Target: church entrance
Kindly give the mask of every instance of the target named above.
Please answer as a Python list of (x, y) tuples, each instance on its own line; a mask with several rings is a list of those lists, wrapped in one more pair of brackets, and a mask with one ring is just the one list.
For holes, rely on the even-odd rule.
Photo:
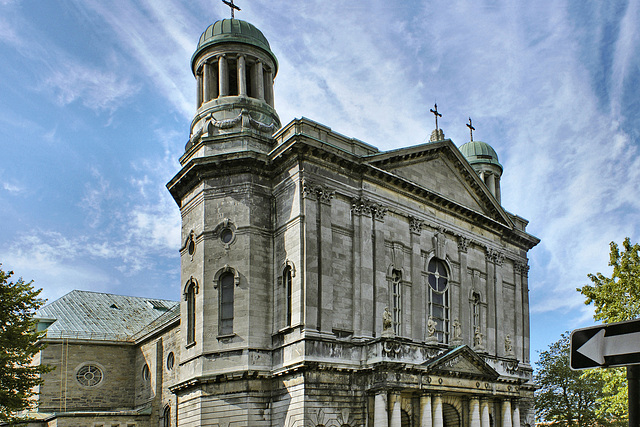
[(460, 417), (456, 408), (452, 405), (447, 403), (443, 403), (442, 409), (443, 413), (443, 427), (460, 427)]

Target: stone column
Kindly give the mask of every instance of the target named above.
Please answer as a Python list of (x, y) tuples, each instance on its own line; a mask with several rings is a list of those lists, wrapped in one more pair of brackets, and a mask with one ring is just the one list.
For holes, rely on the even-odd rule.
[(510, 400), (506, 399), (502, 401), (502, 427), (513, 427), (512, 421), (511, 404)]
[(528, 313), (529, 313), (529, 300), (528, 277), (529, 266), (525, 263), (522, 267), (522, 310), (524, 314), (523, 317), (523, 337), (522, 358), (523, 362), (528, 364), (530, 355), (529, 353), (530, 349), (530, 321)]
[(266, 102), (272, 107), (274, 107), (274, 94), (273, 85), (274, 83), (273, 78), (273, 74), (271, 70), (265, 70), (265, 80), (266, 84), (265, 89), (265, 94)]
[(495, 174), (494, 173), (490, 173), (487, 178), (487, 183), (490, 191), (492, 195), (496, 196)]
[(263, 66), (261, 62), (257, 61), (254, 67), (255, 71), (256, 90), (256, 97), (259, 99), (264, 100), (265, 98)]
[(331, 203), (334, 193), (323, 187), (317, 187), (316, 192), (319, 202), (318, 211), (320, 218), (320, 225), (318, 247), (319, 258), (318, 263), (319, 274), (318, 281), (318, 288), (319, 298), (318, 302), (319, 314), (318, 322), (319, 328), (322, 332), (332, 333), (334, 317), (333, 312), (334, 299), (333, 278), (332, 276), (333, 268), (331, 261), (332, 257), (333, 244), (332, 237)]
[(196, 75), (197, 85), (197, 89), (196, 98), (197, 108), (200, 108), (203, 102), (203, 81), (202, 72), (198, 71)]
[(219, 88), (219, 92), (218, 96), (220, 97), (229, 95), (229, 84), (228, 67), (226, 57), (222, 54), (218, 59), (218, 76), (219, 82), (218, 86)]
[(458, 252), (460, 267), (460, 279), (458, 311), (455, 317), (459, 320), (461, 326), (462, 340), (453, 336), (452, 345), (462, 345), (465, 339), (467, 343), (473, 343), (473, 328), (471, 324), (471, 307), (469, 303), (469, 290), (471, 286), (467, 271), (468, 265), (467, 255), (470, 239), (464, 236), (458, 236)]
[(304, 251), (303, 258), (304, 262), (303, 273), (304, 280), (303, 287), (304, 300), (303, 305), (304, 314), (303, 315), (305, 328), (310, 329), (319, 329), (318, 323), (319, 311), (318, 303), (319, 251), (318, 243), (319, 239), (319, 233), (317, 221), (318, 211), (317, 196), (312, 186), (303, 181), (301, 193), (302, 211), (304, 215)]
[(480, 405), (478, 397), (472, 397), (470, 400), (469, 415), (470, 423), (470, 427), (481, 427)]
[(429, 394), (423, 394), (420, 398), (420, 427), (433, 427), (431, 397)]
[[(412, 283), (411, 290), (411, 299), (410, 297), (412, 319), (411, 320), (411, 336), (416, 341), (423, 341), (424, 337), (424, 333), (423, 322), (426, 317), (425, 312), (425, 305), (423, 300), (424, 286), (421, 272), (423, 267), (421, 253), (421, 233), (423, 225), (423, 221), (416, 218), (410, 217), (409, 222), (410, 237), (412, 254), (411, 259), (411, 279)], [(429, 420), (431, 423), (431, 414), (429, 414)], [(431, 403), (429, 398), (429, 404)]]
[(515, 399), (512, 403), (512, 411), (513, 415), (512, 417), (513, 427), (520, 427), (520, 422), (521, 424), (520, 417), (519, 406), (516, 400), (515, 402)]
[(488, 401), (484, 399), (481, 402), (481, 427), (490, 427), (490, 416), (489, 401)]
[(237, 69), (238, 91), (239, 95), (243, 96), (247, 96), (246, 72), (245, 56), (239, 54), (237, 61)]
[(391, 416), (390, 427), (401, 427), (401, 395), (399, 391), (394, 391), (390, 393), (390, 408)]
[(387, 398), (385, 392), (380, 392), (375, 395), (374, 404), (374, 427), (387, 427), (389, 426), (387, 409), (386, 408)]
[(433, 405), (434, 403), (433, 412), (433, 422), (432, 427), (444, 427), (443, 413), (442, 402), (442, 395), (435, 395)]
[(204, 77), (204, 90), (203, 88), (204, 96), (204, 102), (207, 102), (213, 99), (217, 98), (217, 85), (216, 72), (213, 64), (207, 62), (203, 65)]

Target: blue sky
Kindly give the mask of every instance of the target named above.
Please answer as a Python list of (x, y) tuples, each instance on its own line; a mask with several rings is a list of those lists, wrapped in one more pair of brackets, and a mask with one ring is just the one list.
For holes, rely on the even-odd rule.
[[(608, 243), (628, 237), (640, 241), (640, 60), (640, 1), (455, 1), (321, 0), (290, 1), (244, 0), (237, 17), (253, 23), (267, 36), (280, 64), (275, 87), (276, 108), (283, 123), (302, 115), (385, 150), (426, 142), (435, 124), (429, 110), (436, 100), (444, 116), (438, 123), (458, 147), (468, 140), (467, 117), (474, 118), (475, 138), (490, 143), (497, 151), (504, 169), (502, 180), (503, 207), (531, 221), (528, 230), (543, 241), (530, 252), (530, 287), (533, 359), (566, 330), (592, 324), (591, 311), (575, 288), (588, 283), (587, 273), (608, 272)], [(229, 16), (228, 8), (216, 0), (61, 1), (0, 0), (0, 225), (0, 263), (44, 289), (44, 296), (53, 300), (74, 289), (177, 299), (179, 290), (179, 210), (163, 185), (177, 172), (195, 108), (195, 82), (188, 65), (200, 34), (210, 23)]]

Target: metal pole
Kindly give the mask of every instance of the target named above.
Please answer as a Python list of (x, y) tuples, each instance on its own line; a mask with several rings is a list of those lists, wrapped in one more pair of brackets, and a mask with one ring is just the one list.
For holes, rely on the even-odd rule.
[(629, 427), (640, 427), (640, 365), (631, 365), (627, 367), (628, 393)]

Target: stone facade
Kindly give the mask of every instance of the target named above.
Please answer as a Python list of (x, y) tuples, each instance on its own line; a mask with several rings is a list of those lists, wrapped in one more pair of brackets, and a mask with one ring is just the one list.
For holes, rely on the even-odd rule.
[[(106, 370), (102, 388), (88, 391), (77, 385), (68, 395), (66, 413), (50, 419), (49, 425), (117, 425), (242, 426), (523, 427), (534, 423), (532, 369), (529, 362), (528, 252), (539, 240), (526, 232), (527, 221), (504, 210), (500, 204), (498, 155), (491, 159), (494, 178), (489, 186), (481, 158), (472, 165), (441, 130), (431, 143), (385, 152), (307, 119), (295, 120), (274, 132), (281, 125), (273, 107), (272, 86), (278, 64), (264, 36), (252, 25), (237, 20), (213, 24), (203, 35), (191, 63), (198, 83), (197, 110), (178, 174), (166, 185), (182, 211), (180, 316), (170, 317), (119, 345), (73, 342), (71, 368), (93, 361)], [(48, 374), (40, 399), (41, 410), (55, 413), (60, 404), (58, 390), (72, 373), (65, 368)], [(40, 357), (65, 366), (63, 343), (53, 341)], [(102, 411), (99, 421), (75, 424), (69, 420), (82, 409)], [(134, 410), (139, 418), (127, 418)]]

